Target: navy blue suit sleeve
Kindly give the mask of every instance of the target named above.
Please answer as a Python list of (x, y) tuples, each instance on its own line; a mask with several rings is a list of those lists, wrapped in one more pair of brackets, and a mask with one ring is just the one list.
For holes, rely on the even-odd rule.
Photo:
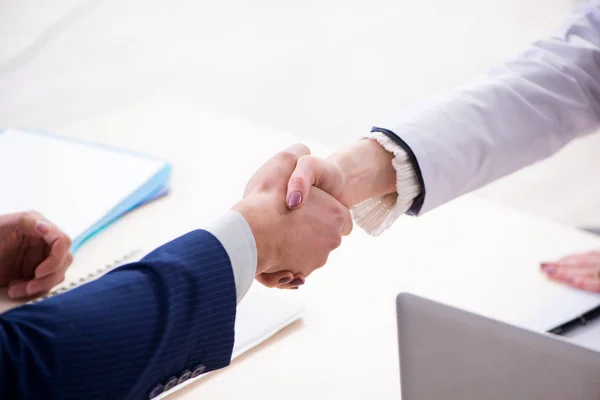
[(209, 371), (229, 365), (233, 346), (236, 299), (234, 276), (228, 255), (218, 240), (208, 232), (199, 229), (162, 246), (138, 262), (121, 267), (93, 282), (36, 304), (19, 307), (0, 316), (0, 398), (45, 399), (146, 399), (155, 387), (187, 378), (193, 372)]

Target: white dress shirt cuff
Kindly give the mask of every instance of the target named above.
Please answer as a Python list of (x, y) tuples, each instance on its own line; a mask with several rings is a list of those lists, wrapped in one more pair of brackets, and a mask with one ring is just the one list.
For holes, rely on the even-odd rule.
[(257, 252), (255, 240), (251, 230), (246, 220), (240, 213), (231, 210), (223, 216), (212, 223), (205, 229), (219, 240), (229, 257), (232, 267), (235, 281), (238, 305), (249, 289), (255, 279), (257, 264)]
[(394, 158), (392, 164), (396, 172), (396, 193), (392, 193), (378, 198), (369, 199), (353, 207), (351, 211), (356, 224), (373, 236), (377, 236), (387, 229), (403, 214), (409, 210), (415, 198), (420, 194), (421, 190), (414, 167), (405, 150), (384, 134), (379, 132), (371, 132), (363, 138), (375, 140), (386, 150), (394, 154)]

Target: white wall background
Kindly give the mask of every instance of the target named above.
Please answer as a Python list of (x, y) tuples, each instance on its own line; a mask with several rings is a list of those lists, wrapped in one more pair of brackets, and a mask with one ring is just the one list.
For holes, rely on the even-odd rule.
[[(117, 108), (155, 92), (167, 89), (232, 113), (303, 136), (341, 145), (357, 137), (382, 117), (401, 111), (414, 101), (465, 81), (494, 63), (515, 54), (535, 38), (551, 31), (573, 7), (574, 0), (368, 0), (305, 0), (301, 1), (269, 0), (169, 1), (145, 0), (5, 0), (0, 3), (0, 126), (12, 125), (51, 130), (59, 125)], [(570, 224), (600, 224), (600, 134), (573, 145), (554, 158), (485, 189), (481, 194), (518, 208)]]

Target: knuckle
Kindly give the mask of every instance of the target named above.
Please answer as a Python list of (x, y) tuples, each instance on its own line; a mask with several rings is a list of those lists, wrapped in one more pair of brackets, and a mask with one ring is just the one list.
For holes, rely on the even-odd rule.
[[(63, 235), (65, 241), (65, 245), (69, 248), (71, 247), (72, 243), (72, 239), (67, 235), (63, 233), (62, 235)], [(72, 256), (73, 255), (69, 254), (71, 257), (72, 259)]]
[(39, 219), (43, 219), (42, 215), (38, 212), (34, 210), (30, 210), (25, 212), (26, 217), (30, 219), (35, 219), (35, 220)]
[(342, 242), (342, 238), (341, 235), (336, 235), (332, 237), (330, 243), (330, 248), (333, 249), (331, 250), (339, 248)]
[(62, 272), (58, 274), (57, 273), (57, 277), (56, 282), (57, 284), (63, 282), (65, 279), (65, 274), (66, 273)]
[(351, 218), (346, 226), (346, 231), (344, 232), (345, 236), (350, 235), (352, 232), (354, 228), (354, 224)]
[(327, 253), (320, 259), (318, 265), (316, 269), (321, 268), (326, 265), (328, 261), (329, 253)]
[(30, 220), (32, 220), (32, 217), (29, 211), (25, 211), (23, 212), (19, 212), (15, 215), (17, 216), (16, 221), (19, 227), (24, 228), (30, 224)]
[(20, 225), (24, 225), (27, 221), (29, 219), (29, 215), (28, 212), (19, 212), (17, 215), (18, 224)]
[(252, 185), (248, 185), (244, 193), (244, 198), (251, 194), (269, 191), (270, 189), (275, 183), (273, 179), (269, 177), (263, 179), (252, 181)]
[(343, 207), (342, 205), (338, 204), (337, 204), (333, 207), (332, 208), (331, 213), (332, 215), (335, 219), (337, 223), (343, 223), (346, 219), (348, 216), (348, 210)]
[(299, 187), (304, 187), (306, 181), (304, 177), (302, 176), (294, 176), (290, 179), (289, 184), (290, 186)]
[(315, 156), (311, 155), (303, 155), (305, 156), (301, 156), (298, 160), (298, 164), (309, 168), (314, 168), (318, 160)]
[(276, 156), (277, 159), (282, 163), (288, 163), (297, 162), (298, 158), (297, 155), (290, 151), (286, 150), (279, 152)]
[(302, 143), (297, 143), (292, 146), (292, 148), (299, 153), (310, 154), (310, 150), (309, 147)]

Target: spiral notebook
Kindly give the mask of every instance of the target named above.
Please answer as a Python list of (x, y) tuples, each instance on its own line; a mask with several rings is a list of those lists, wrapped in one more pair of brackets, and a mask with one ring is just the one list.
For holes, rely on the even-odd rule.
[(150, 156), (97, 144), (34, 131), (9, 129), (0, 131), (0, 186), (4, 189), (0, 201), (0, 214), (31, 210), (38, 211), (51, 221), (59, 221), (61, 229), (73, 239), (72, 252), (76, 251), (85, 241), (124, 214), (135, 208), (167, 193), (171, 169), (169, 163)]

